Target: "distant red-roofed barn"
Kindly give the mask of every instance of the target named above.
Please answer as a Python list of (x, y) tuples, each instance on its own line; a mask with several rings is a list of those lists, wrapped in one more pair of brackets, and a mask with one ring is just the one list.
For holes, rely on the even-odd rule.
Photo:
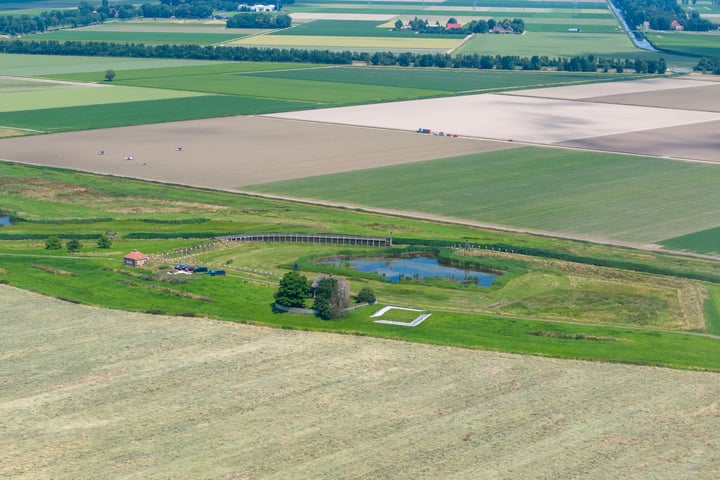
[(462, 30), (463, 28), (463, 26), (459, 23), (447, 23), (446, 28), (446, 30), (450, 30), (457, 29)]
[(148, 260), (148, 256), (135, 249), (133, 251), (125, 255), (123, 260), (125, 266), (138, 267), (142, 266), (146, 264)]

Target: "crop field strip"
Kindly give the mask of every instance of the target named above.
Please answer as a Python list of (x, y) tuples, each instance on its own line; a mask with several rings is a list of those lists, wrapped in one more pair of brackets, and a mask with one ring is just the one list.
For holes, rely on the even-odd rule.
[(35, 39), (45, 41), (58, 41), (62, 42), (69, 41), (127, 43), (160, 44), (186, 44), (209, 45), (232, 41), (245, 36), (244, 34), (225, 33), (159, 32), (107, 31), (78, 29), (80, 30), (62, 30), (33, 36), (29, 34), (28, 39)]
[(27, 77), (50, 75), (75, 74), (93, 72), (98, 72), (95, 76), (84, 81), (102, 81), (106, 70), (111, 68), (120, 71), (124, 70), (149, 69), (168, 67), (176, 67), (222, 65), (229, 62), (212, 62), (204, 60), (124, 58), (90, 57), (13, 54), (0, 54), (0, 68), (3, 75), (11, 75)]
[(673, 52), (712, 57), (715, 56), (720, 56), (720, 34), (717, 32), (705, 33), (691, 32), (693, 33), (677, 32), (648, 32), (647, 37), (656, 48), (669, 50)]
[(353, 48), (366, 49), (370, 48), (395, 50), (399, 49), (448, 50), (460, 44), (460, 39), (454, 38), (430, 38), (426, 37), (418, 38), (405, 36), (396, 38), (382, 37), (365, 37), (353, 36), (349, 37), (300, 35), (296, 36), (288, 35), (281, 36), (277, 35), (258, 35), (231, 41), (224, 43), (230, 46), (256, 46), (279, 47), (294, 47), (299, 48), (308, 47), (327, 48), (331, 47), (353, 49)]
[(340, 203), (418, 212), (532, 229), (577, 234), (643, 243), (652, 243), (681, 234), (718, 226), (714, 215), (716, 202), (712, 185), (720, 181), (720, 169), (716, 166), (639, 157), (538, 148), (519, 148), (513, 150), (326, 176), (288, 181), (274, 184), (242, 187), (247, 190), (299, 198), (309, 198)]
[[(79, 107), (89, 105), (104, 105), (194, 97), (208, 95), (201, 92), (134, 87), (115, 85), (108, 87), (96, 85), (90, 85), (76, 84), (73, 89), (72, 86), (55, 84), (48, 82), (44, 83), (44, 88), (35, 88), (29, 91), (6, 91), (1, 80), (0, 83), (0, 113), (13, 112), (57, 109), (67, 107)], [(3, 116), (3, 122), (9, 117)]]
[(720, 226), (662, 241), (660, 244), (667, 248), (672, 249), (720, 255)]

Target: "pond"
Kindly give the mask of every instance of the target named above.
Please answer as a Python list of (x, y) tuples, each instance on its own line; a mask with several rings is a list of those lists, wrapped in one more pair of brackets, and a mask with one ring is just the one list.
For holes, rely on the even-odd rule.
[(458, 282), (472, 280), (473, 284), (484, 287), (490, 287), (495, 277), (494, 274), (442, 265), (441, 266), (436, 258), (426, 257), (413, 257), (411, 258), (358, 258), (352, 259), (336, 258), (323, 261), (322, 263), (337, 264), (350, 264), (358, 271), (369, 273), (377, 273), (392, 282), (399, 282), (401, 278), (416, 278), (421, 280), (427, 278), (443, 278)]
[(9, 216), (4, 216), (0, 215), (0, 226), (8, 226), (12, 225), (11, 221)]

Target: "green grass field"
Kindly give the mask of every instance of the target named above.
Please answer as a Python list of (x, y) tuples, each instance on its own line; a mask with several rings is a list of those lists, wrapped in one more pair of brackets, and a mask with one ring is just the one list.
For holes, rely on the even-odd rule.
[[(28, 76), (59, 75), (71, 73), (75, 74), (85, 72), (102, 72), (111, 68), (119, 71), (123, 70), (208, 65), (218, 65), (222, 63), (199, 60), (166, 59), (127, 58), (62, 56), (40, 55), (6, 54), (0, 54), (0, 70), (3, 75)], [(99, 81), (98, 76), (94, 75), (82, 81)]]
[(676, 53), (698, 56), (706, 56), (711, 57), (720, 56), (720, 32), (701, 33), (697, 32), (649, 32), (645, 35), (656, 48)]
[(720, 254), (720, 227), (712, 228), (665, 240), (659, 243), (667, 248), (681, 250), (685, 250), (702, 253), (715, 254)]
[[(646, 55), (643, 51), (635, 48), (627, 36), (622, 33), (599, 34), (582, 32), (578, 33), (570, 32), (541, 32), (527, 31), (526, 35), (476, 35), (460, 49), (457, 53), (469, 54), (476, 53), (480, 54), (493, 53), (503, 55), (514, 55), (530, 57), (547, 51), (546, 55), (554, 55), (567, 57), (593, 55), (615, 58), (621, 58)], [(575, 25), (568, 24), (568, 28)]]
[[(3, 266), (8, 272), (1, 277), (14, 286), (74, 301), (123, 310), (161, 312), (172, 315), (199, 315), (226, 320), (255, 323), (285, 328), (367, 335), (424, 343), (558, 357), (699, 369), (720, 370), (717, 339), (674, 333), (582, 325), (571, 325), (538, 321), (434, 311), (430, 319), (413, 328), (375, 324), (369, 317), (378, 307), (364, 307), (354, 311), (344, 320), (329, 322), (307, 315), (273, 313), (271, 307), (275, 288), (251, 283), (236, 278), (200, 276), (181, 284), (169, 284), (137, 279), (110, 270), (118, 267), (118, 260), (81, 260), (70, 258), (29, 259), (18, 256), (2, 256)], [(75, 275), (57, 275), (31, 266), (38, 265)], [(208, 301), (184, 297), (178, 294), (190, 294), (205, 297)]]
[(292, 71), (271, 71), (248, 74), (269, 78), (282, 78), (290, 80), (301, 80), (340, 83), (387, 86), (403, 85), (407, 89), (425, 89), (431, 91), (442, 91), (454, 93), (507, 90), (521, 88), (533, 88), (559, 85), (624, 80), (638, 77), (632, 75), (610, 76), (603, 74), (595, 74), (564, 72), (527, 72), (492, 70), (434, 69), (414, 69), (386, 67), (381, 68), (363, 67), (335, 67), (330, 69), (300, 69)]
[(3, 113), (2, 122), (6, 126), (36, 130), (48, 133), (95, 129), (175, 121), (209, 118), (236, 115), (250, 115), (313, 108), (317, 104), (233, 95), (201, 95), (171, 99), (142, 101), (20, 111)]
[[(315, 231), (319, 229), (380, 235), (389, 228), (401, 235), (437, 239), (480, 238), (555, 246), (566, 251), (605, 252), (618, 258), (664, 263), (673, 257), (566, 241), (474, 229), (276, 201), (270, 201), (237, 195), (107, 178), (65, 171), (0, 163), (0, 203), (30, 221), (0, 229), (0, 279), (13, 285), (72, 301), (112, 308), (245, 321), (280, 327), (362, 334), (420, 342), (571, 358), (638, 363), (686, 368), (720, 369), (715, 339), (648, 330), (654, 328), (689, 328), (678, 324), (680, 291), (702, 293), (706, 288), (701, 282), (539, 258), (481, 251), (471, 258), (484, 264), (504, 265), (510, 276), (489, 289), (445, 286), (441, 284), (389, 283), (349, 274), (354, 291), (371, 285), (382, 302), (422, 308), (433, 314), (423, 325), (411, 329), (375, 324), (368, 316), (380, 307), (367, 307), (353, 312), (347, 319), (328, 323), (309, 316), (273, 313), (270, 306), (277, 279), (296, 258), (302, 262), (302, 273), (313, 276), (302, 257), (340, 254), (349, 247), (326, 245), (252, 244), (210, 251), (201, 255), (203, 262), (223, 265), (231, 275), (224, 277), (193, 276), (162, 280), (156, 273), (166, 271), (174, 262), (154, 263), (149, 270), (122, 269), (120, 256), (134, 247), (150, 254), (200, 243), (201, 239), (132, 239), (142, 232), (152, 235), (172, 233), (246, 231)], [(110, 229), (119, 236), (110, 250), (97, 249), (92, 238), (83, 240), (80, 254), (43, 250), (43, 235), (97, 235)], [(543, 318), (603, 323), (606, 327), (545, 322)], [(677, 265), (702, 264), (713, 270), (718, 262), (680, 258)], [(715, 300), (704, 303), (705, 317), (712, 321), (718, 317)], [(10, 240), (4, 235), (32, 235), (38, 236), (37, 240)], [(144, 205), (141, 216), (132, 210), (136, 205)], [(695, 305), (702, 316), (703, 302), (688, 302)], [(375, 250), (355, 249), (356, 254)]]
[(51, 83), (27, 82), (45, 86), (41, 89), (36, 87), (29, 91), (14, 91), (6, 92), (0, 79), (0, 112), (10, 112), (59, 109), (65, 107), (79, 107), (89, 105), (108, 105), (121, 103), (138, 102), (201, 96), (206, 94), (197, 92), (130, 87), (118, 85), (98, 86), (82, 86), (78, 85), (73, 88), (66, 85), (58, 85)]
[(579, 234), (588, 234), (644, 243), (658, 242), (680, 232), (689, 232), (716, 226), (717, 219), (713, 215), (717, 199), (712, 187), (720, 178), (720, 170), (714, 165), (703, 165), (628, 156), (527, 147), (449, 159), (296, 180), (242, 188), (252, 191), (393, 209), (415, 211), (524, 228)]

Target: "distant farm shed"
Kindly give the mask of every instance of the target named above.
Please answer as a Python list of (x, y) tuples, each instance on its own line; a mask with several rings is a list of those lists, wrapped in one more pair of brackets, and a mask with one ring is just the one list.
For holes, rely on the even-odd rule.
[(148, 256), (135, 249), (133, 251), (124, 256), (123, 262), (125, 266), (138, 267), (142, 266), (146, 264), (148, 260)]

